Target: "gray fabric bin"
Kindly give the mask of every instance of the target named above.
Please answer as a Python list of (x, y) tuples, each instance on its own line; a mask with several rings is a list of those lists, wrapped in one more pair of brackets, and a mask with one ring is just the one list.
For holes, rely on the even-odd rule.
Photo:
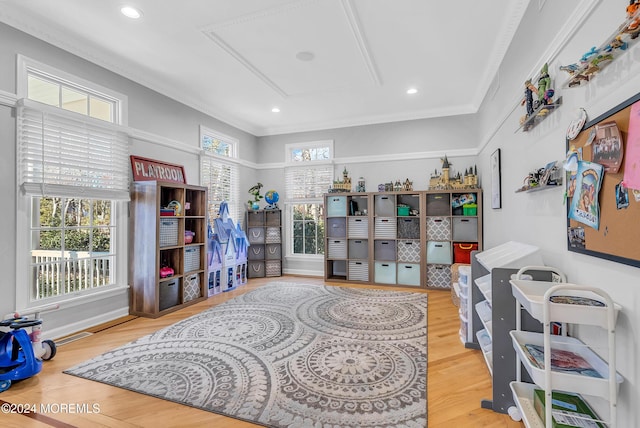
[(453, 218), (452, 227), (452, 240), (462, 242), (478, 242), (478, 218), (461, 217), (463, 218)]
[(368, 239), (350, 239), (348, 242), (348, 259), (368, 259)]
[(375, 240), (374, 245), (374, 260), (383, 260), (396, 261), (396, 242), (393, 240)]
[(420, 219), (417, 217), (401, 217), (397, 219), (397, 237), (400, 239), (420, 239)]

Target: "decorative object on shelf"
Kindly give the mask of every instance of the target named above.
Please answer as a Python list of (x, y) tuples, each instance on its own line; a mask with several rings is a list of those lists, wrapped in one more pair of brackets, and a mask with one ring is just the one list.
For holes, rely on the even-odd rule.
[(626, 16), (625, 20), (599, 47), (593, 46), (582, 56), (578, 62), (564, 66), (560, 66), (560, 69), (570, 74), (570, 78), (562, 85), (569, 88), (575, 87), (588, 82), (598, 73), (627, 51), (631, 45), (635, 43), (640, 33), (640, 3), (634, 0), (631, 0), (626, 9)]
[(170, 277), (174, 275), (174, 269), (168, 266), (164, 266), (162, 267), (161, 267), (159, 272), (160, 278), (165, 278)]
[(327, 192), (332, 193), (351, 192), (351, 179), (348, 175), (348, 171), (347, 171), (346, 166), (343, 171), (343, 180), (334, 180), (332, 186)]
[(451, 175), (451, 164), (445, 154), (445, 157), (441, 159), (442, 163), (442, 170), (439, 174), (437, 170), (431, 176), (429, 182), (429, 189), (441, 190), (454, 189), (468, 189), (479, 188), (478, 183), (477, 166), (467, 168), (463, 176), (459, 173), (452, 178)]
[(190, 244), (193, 242), (195, 235), (195, 234), (193, 231), (189, 230), (185, 230), (184, 237), (184, 243), (186, 244)]
[(413, 191), (413, 182), (411, 181), (407, 178), (404, 183), (403, 185), (403, 189), (401, 190), (408, 191)]
[(259, 201), (264, 198), (263, 197), (260, 193), (260, 189), (263, 187), (263, 183), (258, 182), (258, 183), (249, 189), (248, 192), (249, 194), (253, 195), (253, 199), (248, 200), (248, 209), (252, 210), (256, 210), (259, 209)]
[(154, 181), (156, 180), (186, 184), (186, 181), (183, 166), (131, 155), (130, 159), (132, 167), (133, 181)]
[(277, 191), (274, 190), (270, 190), (266, 192), (264, 197), (266, 202), (269, 204), (265, 209), (278, 209), (277, 204), (279, 200), (279, 195)]
[(525, 80), (525, 95), (520, 105), (526, 105), (526, 114), (520, 118), (520, 128), (525, 132), (531, 129), (541, 121), (554, 109), (561, 104), (561, 97), (554, 103), (553, 98), (555, 91), (552, 87), (552, 82), (548, 72), (548, 64), (544, 63), (537, 78), (537, 87), (533, 84), (531, 79)]
[(566, 136), (568, 140), (572, 140), (576, 138), (579, 133), (581, 132), (583, 127), (586, 122), (587, 116), (586, 110), (581, 107), (578, 111), (577, 117), (572, 120), (567, 130)]
[(366, 192), (366, 183), (364, 178), (363, 177), (359, 177), (358, 182), (356, 188), (356, 192)]
[(491, 205), (493, 209), (497, 209), (501, 208), (501, 158), (500, 156), (501, 152), (499, 148), (492, 153), (490, 160), (491, 176)]
[(401, 180), (396, 180), (394, 184), (394, 186), (393, 190), (395, 191), (399, 191), (403, 190), (403, 187), (400, 181)]
[(173, 210), (174, 212), (173, 216), (180, 216), (182, 213), (182, 208), (181, 203), (175, 200), (173, 200), (168, 203), (166, 209)]
[(558, 167), (558, 161), (553, 161), (548, 163), (545, 167), (536, 170), (530, 173), (525, 178), (522, 187), (516, 190), (516, 193), (521, 192), (542, 190), (543, 189), (556, 187), (562, 185), (563, 179), (562, 181), (563, 170)]

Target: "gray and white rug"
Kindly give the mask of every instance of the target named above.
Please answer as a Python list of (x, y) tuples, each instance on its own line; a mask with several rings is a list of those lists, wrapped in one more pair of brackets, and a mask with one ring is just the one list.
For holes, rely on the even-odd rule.
[(427, 426), (427, 295), (419, 293), (276, 282), (271, 283), (71, 368), (66, 373), (270, 427), (303, 428), (391, 427), (422, 428)]

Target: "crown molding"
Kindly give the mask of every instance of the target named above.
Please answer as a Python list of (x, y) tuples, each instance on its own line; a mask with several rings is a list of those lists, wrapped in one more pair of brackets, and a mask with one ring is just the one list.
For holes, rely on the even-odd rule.
[(5, 105), (11, 107), (15, 107), (16, 104), (18, 99), (16, 94), (14, 94), (0, 90), (0, 103), (1, 105)]

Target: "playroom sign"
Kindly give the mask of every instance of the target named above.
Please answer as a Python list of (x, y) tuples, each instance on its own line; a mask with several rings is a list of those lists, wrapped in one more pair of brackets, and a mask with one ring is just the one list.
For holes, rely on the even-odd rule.
[(155, 180), (181, 183), (186, 184), (186, 181), (183, 166), (135, 156), (130, 156), (134, 181), (148, 181)]

